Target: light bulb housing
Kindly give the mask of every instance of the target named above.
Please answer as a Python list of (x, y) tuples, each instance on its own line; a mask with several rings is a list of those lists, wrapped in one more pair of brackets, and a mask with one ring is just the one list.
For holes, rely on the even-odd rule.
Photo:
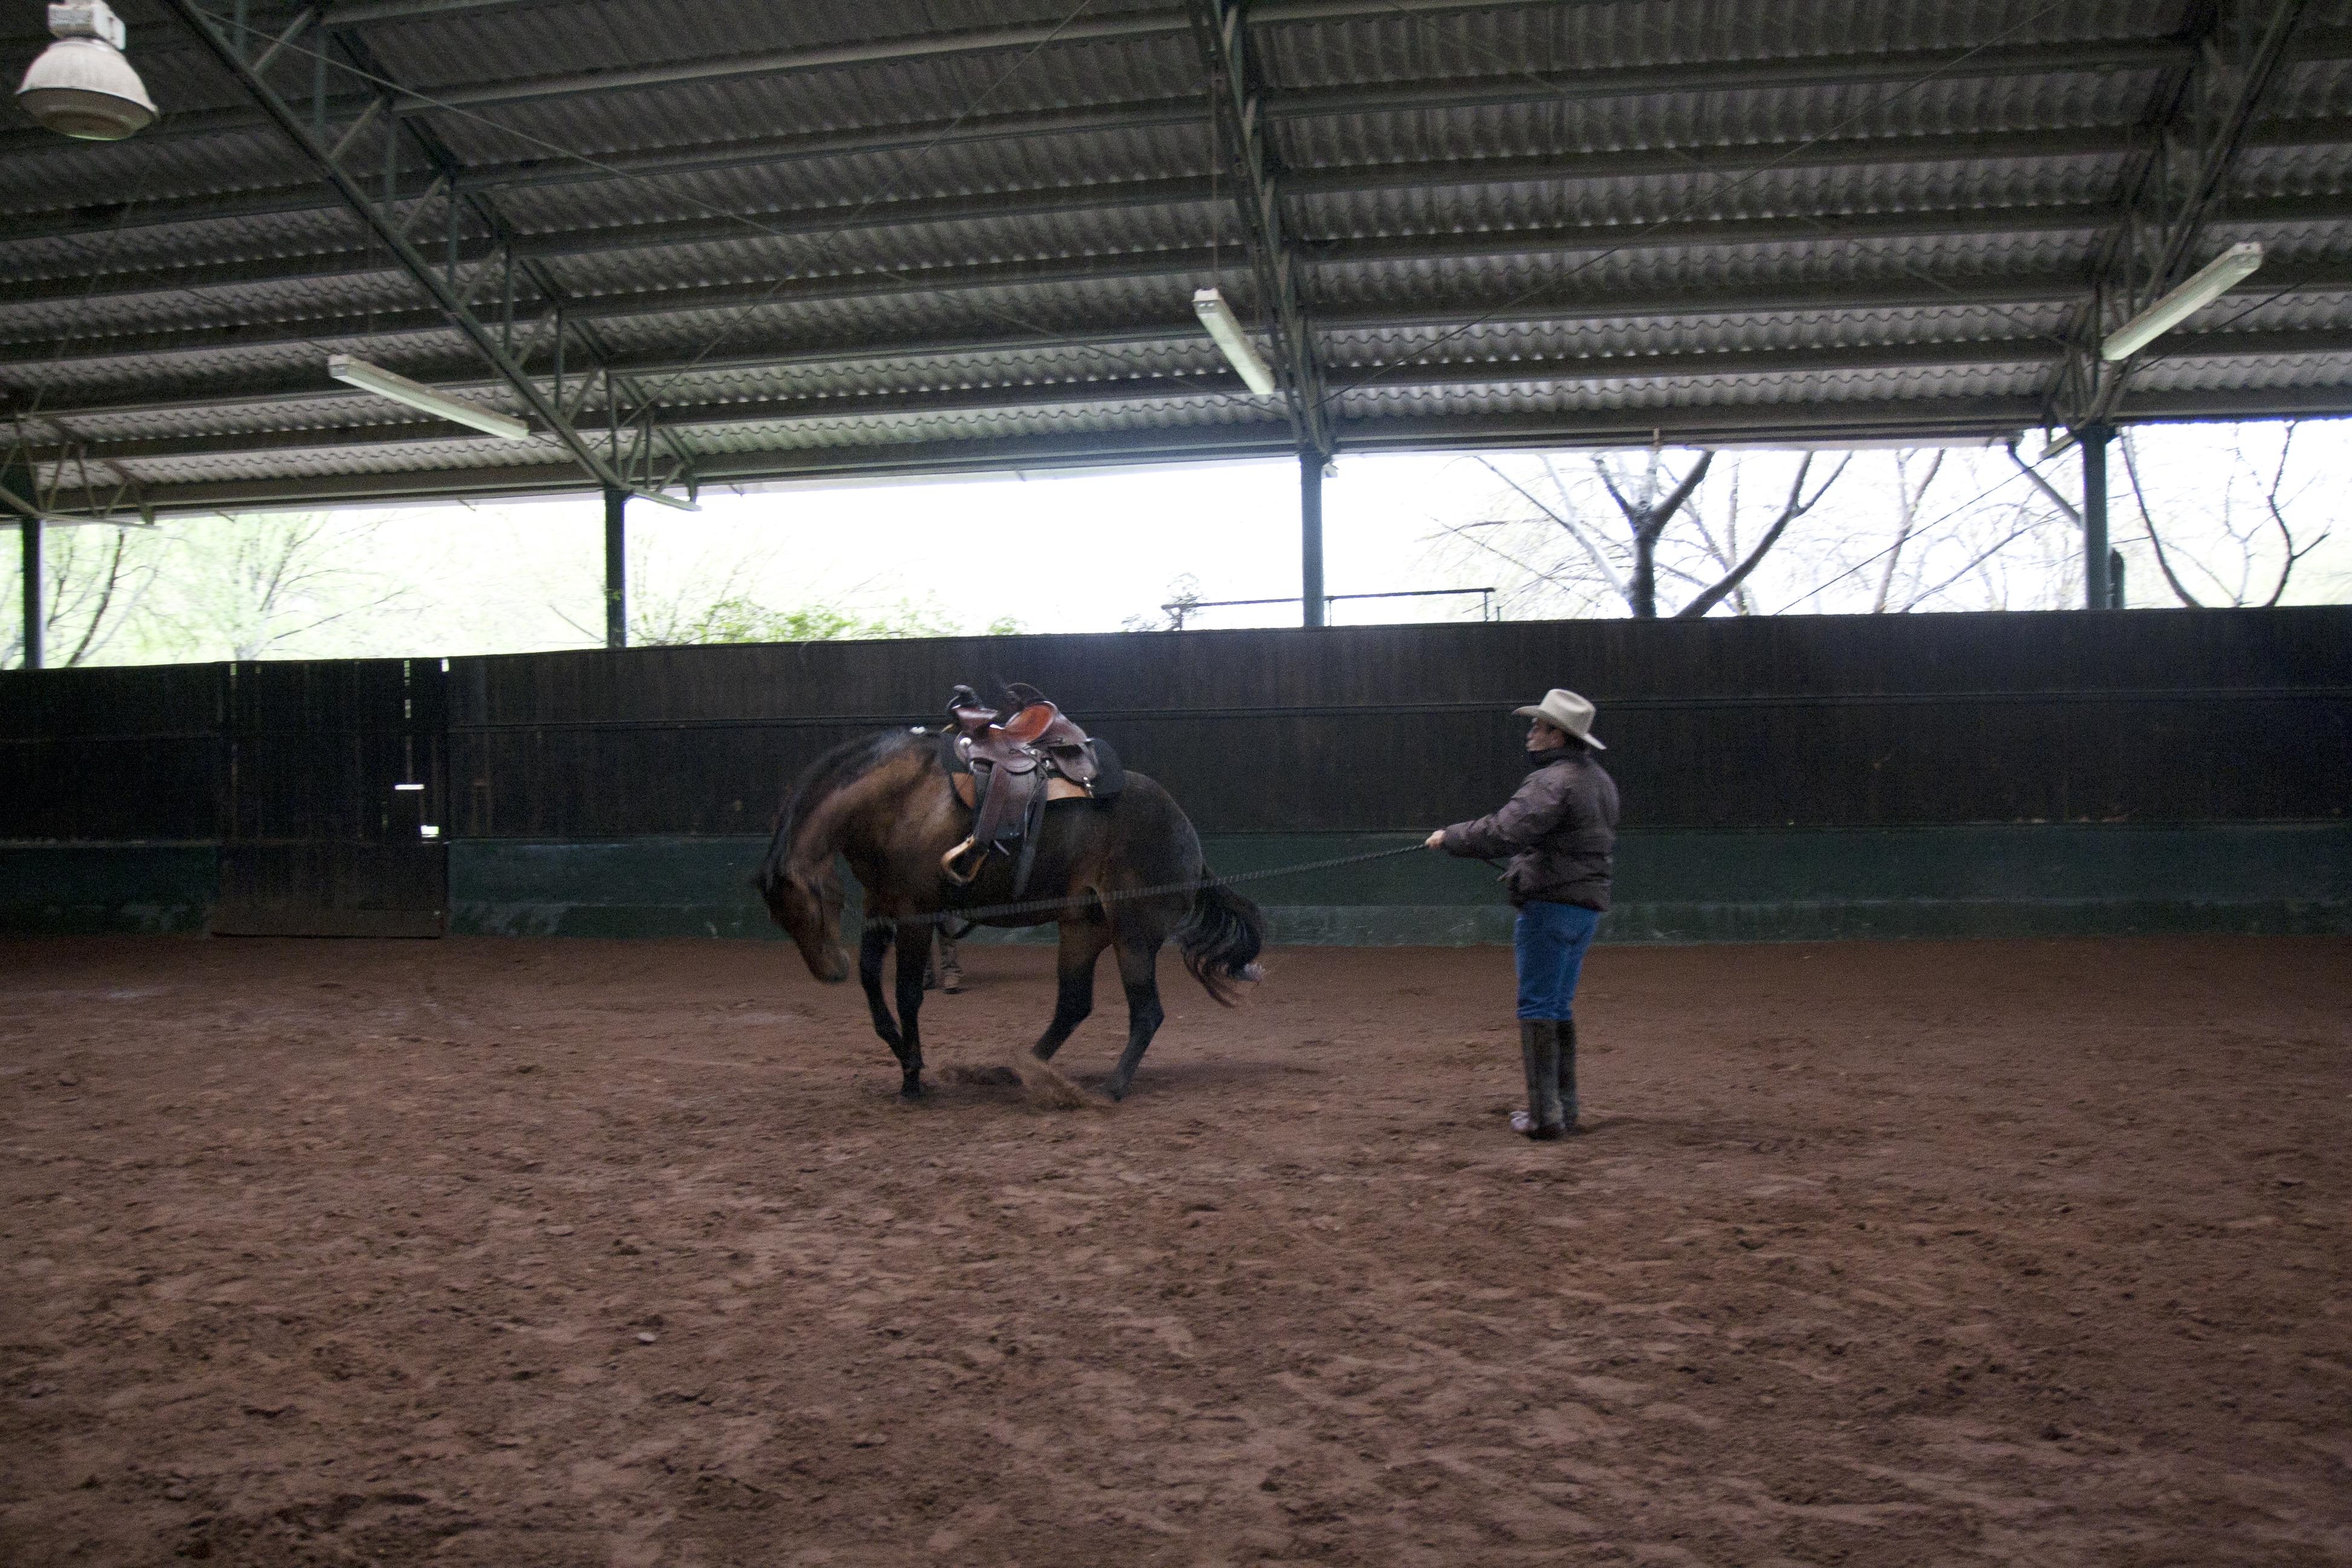
[(2100, 347), (2101, 357), (2111, 363), (2126, 359), (2244, 279), (2263, 264), (2263, 247), (2256, 241), (2231, 245), (2202, 269), (2105, 339)]
[(1272, 369), (1249, 341), (1218, 288), (1199, 289), (1192, 297), (1196, 315), (1232, 366), (1255, 395), (1265, 396), (1277, 393), (1277, 381)]
[(47, 6), (48, 25), (57, 40), (30, 65), (16, 94), (26, 113), (47, 129), (80, 140), (112, 141), (131, 136), (155, 121), (159, 113), (138, 74), (121, 52), (128, 33), (120, 18), (100, 0)]

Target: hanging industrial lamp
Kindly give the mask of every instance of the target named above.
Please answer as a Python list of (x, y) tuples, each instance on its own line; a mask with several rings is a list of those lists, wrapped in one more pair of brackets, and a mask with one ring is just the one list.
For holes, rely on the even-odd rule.
[(74, 3), (47, 5), (48, 27), (57, 39), (31, 64), (16, 93), (25, 110), (43, 127), (78, 140), (113, 141), (130, 136), (154, 121), (159, 113), (138, 74), (121, 52), (128, 36), (123, 23), (102, 0), (83, 0)]

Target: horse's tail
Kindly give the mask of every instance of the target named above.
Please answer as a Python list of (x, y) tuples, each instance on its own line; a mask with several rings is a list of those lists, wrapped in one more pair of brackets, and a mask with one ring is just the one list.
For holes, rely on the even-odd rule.
[(1255, 981), (1262, 977), (1257, 961), (1264, 941), (1264, 922), (1261, 911), (1252, 901), (1213, 882), (1197, 890), (1189, 917), (1174, 935), (1186, 968), (1217, 1003), (1230, 1007), (1234, 1003), (1234, 981)]

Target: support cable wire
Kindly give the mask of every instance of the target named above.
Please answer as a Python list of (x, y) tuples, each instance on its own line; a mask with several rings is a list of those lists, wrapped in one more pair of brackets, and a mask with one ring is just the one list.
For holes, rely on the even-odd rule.
[[(1643, 231), (1700, 216), (1694, 202), (1681, 211), (1625, 225), (1626, 237), (1564, 272), (1512, 296), (1481, 316), (1444, 334), (1411, 358), (1391, 363), (1352, 384), (1326, 391), (1324, 405), (1426, 360), (1438, 348), (1558, 288), (1638, 243)], [(1998, 35), (1874, 98), (1838, 121), (1712, 193), (1718, 201), (1878, 110), (1909, 96), (2064, 7), (2064, 0), (2054, 0)], [(330, 66), (437, 112), (452, 114), (570, 162), (676, 195), (679, 193), (656, 176), (629, 171), (502, 122), (479, 111), (449, 103), (343, 61), (329, 59)], [(1142, 355), (1069, 335), (985, 302), (972, 305), (975, 312), (1032, 333), (1039, 342), (1078, 350), (1140, 372), (1139, 381), (1167, 379), (1169, 373)], [(684, 198), (690, 208), (785, 243), (804, 242), (826, 256), (857, 216), (898, 184), (861, 203), (842, 224), (814, 237), (784, 234), (747, 215), (730, 212), (690, 195)], [(982, 107), (1016, 72), (1089, 7), (1087, 0), (988, 86), (980, 99), (910, 155), (918, 163)], [(780, 278), (765, 295), (744, 307), (692, 358), (697, 364), (718, 348), (750, 315), (772, 300), (793, 279)], [(1257, 405), (1254, 394), (1186, 385), (1188, 394), (1212, 401)], [(915, 268), (883, 265), (872, 269), (883, 277), (906, 279)], [(1703, 174), (1715, 172), (1693, 154), (1693, 168)], [(197, 7), (208, 18), (228, 24), (231, 18)], [(665, 390), (687, 371), (673, 373), (656, 391)], [(287, 53), (312, 54), (305, 45), (288, 45)]]

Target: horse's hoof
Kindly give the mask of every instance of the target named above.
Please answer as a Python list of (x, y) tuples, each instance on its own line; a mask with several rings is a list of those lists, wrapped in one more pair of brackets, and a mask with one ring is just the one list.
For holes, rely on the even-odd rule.
[(903, 1084), (898, 1096), (903, 1100), (911, 1102), (919, 1100), (925, 1097), (925, 1089), (919, 1082), (910, 1081)]

